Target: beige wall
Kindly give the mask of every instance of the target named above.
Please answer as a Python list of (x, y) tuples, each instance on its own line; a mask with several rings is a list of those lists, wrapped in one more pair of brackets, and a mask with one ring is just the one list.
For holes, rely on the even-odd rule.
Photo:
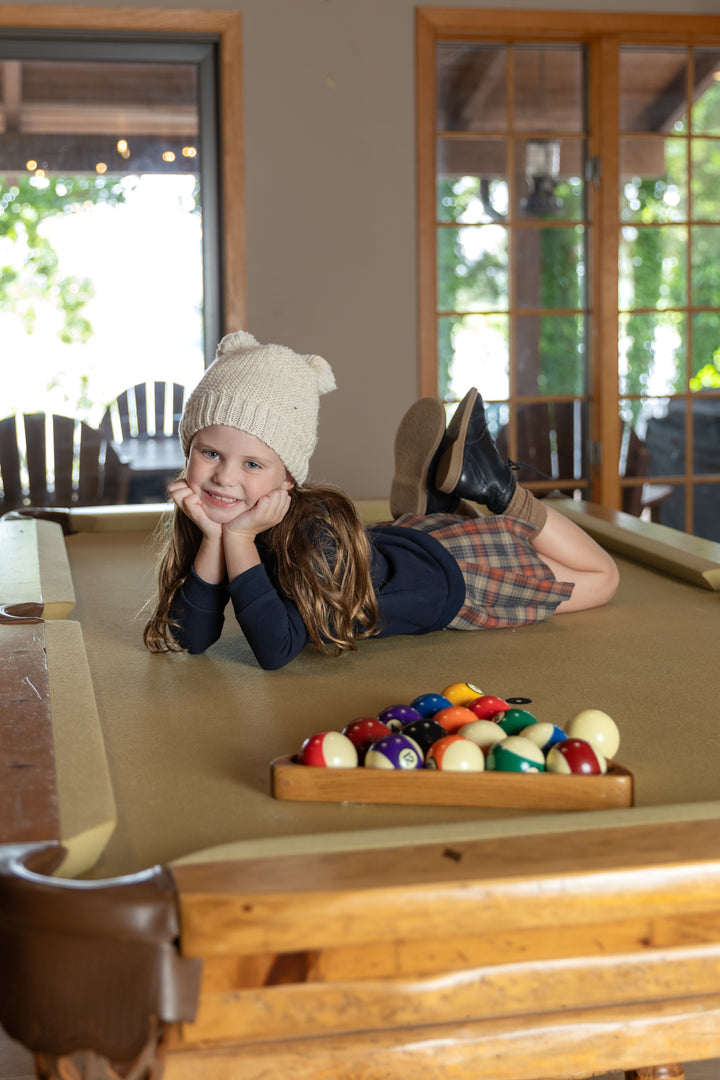
[[(324, 355), (334, 368), (339, 389), (322, 401), (319, 445), (312, 463), (311, 478), (340, 484), (356, 497), (378, 497), (388, 494), (392, 468), (392, 446), (395, 424), (417, 392), (414, 158), (414, 0), (238, 0), (222, 3), (115, 3), (93, 0), (92, 7), (221, 8), (243, 14), (244, 55), (238, 58), (238, 75), (244, 83), (247, 229), (248, 327), (260, 340), (279, 342)], [(712, 14), (720, 12), (719, 0), (656, 0), (582, 4), (582, 10)], [(543, 9), (547, 4), (525, 2), (489, 4), (494, 7)], [(577, 4), (554, 2), (553, 10), (577, 10)], [(435, 7), (472, 6), (435, 1)]]

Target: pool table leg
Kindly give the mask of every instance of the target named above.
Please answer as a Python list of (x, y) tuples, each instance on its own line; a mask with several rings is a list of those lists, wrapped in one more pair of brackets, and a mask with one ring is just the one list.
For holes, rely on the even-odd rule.
[(625, 1072), (625, 1080), (684, 1080), (684, 1069), (682, 1065), (677, 1063), (667, 1065), (636, 1069)]

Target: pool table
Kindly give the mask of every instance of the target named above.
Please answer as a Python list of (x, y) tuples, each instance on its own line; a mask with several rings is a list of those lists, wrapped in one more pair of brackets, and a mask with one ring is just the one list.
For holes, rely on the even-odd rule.
[[(719, 708), (720, 546), (610, 511), (562, 501), (556, 504), (615, 551), (622, 583), (612, 604), (516, 630), (453, 632), (364, 642), (352, 656), (329, 660), (308, 649), (282, 671), (263, 672), (230, 619), (220, 641), (203, 656), (147, 654), (142, 645), (143, 607), (153, 589), (158, 507), (72, 511), (65, 523), (21, 522), (24, 537), (1, 533), (7, 623), (0, 626), (0, 643), (30, 695), (7, 689), (0, 705), (0, 781), (13, 796), (0, 801), (0, 952), (4, 967), (0, 1018), (10, 1034), (30, 1046), (50, 1074), (62, 1056), (83, 1046), (123, 1064), (116, 1075), (163, 1075), (169, 1080), (436, 1080), (520, 1080), (585, 1076), (620, 1069), (637, 1076), (683, 1076), (678, 1063), (720, 1057), (720, 763)], [(604, 810), (377, 804), (279, 801), (270, 794), (270, 762), (297, 751), (304, 737), (459, 680), (468, 680), (491, 694), (528, 697), (534, 715), (560, 724), (590, 705), (612, 714), (622, 733), (617, 759), (634, 776), (634, 806)], [(23, 708), (33, 697), (32, 731), (47, 725), (52, 745), (21, 745)], [(155, 1073), (129, 1070), (128, 1057), (161, 1047)], [(362, 506), (368, 520), (385, 517), (385, 506)]]

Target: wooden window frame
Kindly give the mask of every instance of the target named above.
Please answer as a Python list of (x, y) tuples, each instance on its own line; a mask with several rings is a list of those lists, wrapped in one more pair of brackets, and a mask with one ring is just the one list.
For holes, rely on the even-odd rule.
[[(587, 387), (591, 404), (589, 438), (601, 451), (590, 465), (589, 481), (594, 501), (613, 508), (621, 508), (621, 481), (619, 473), (618, 395), (618, 239), (619, 129), (617, 107), (619, 81), (618, 44), (703, 46), (720, 47), (720, 16), (662, 15), (657, 28), (648, 26), (648, 13), (619, 14), (615, 13), (427, 7), (416, 10), (416, 168), (417, 184), (419, 393), (424, 396), (437, 395), (436, 269), (435, 228), (435, 47), (438, 42), (470, 40), (513, 42), (566, 42), (586, 46), (589, 69), (588, 93), (595, 124), (588, 138), (588, 156), (602, 158), (602, 181), (596, 194), (592, 226), (593, 272), (588, 308), (592, 316), (592, 384)], [(602, 97), (596, 72), (601, 71), (604, 87), (615, 91)]]
[(220, 232), (222, 239), (221, 265), (224, 332), (246, 324), (245, 201), (243, 159), (243, 135), (242, 84), (240, 60), (242, 56), (242, 34), (241, 15), (230, 11), (189, 9), (103, 8), (40, 5), (27, 7), (16, 4), (0, 5), (0, 28), (32, 31), (54, 29), (80, 32), (209, 35), (217, 37), (219, 50), (220, 168)]

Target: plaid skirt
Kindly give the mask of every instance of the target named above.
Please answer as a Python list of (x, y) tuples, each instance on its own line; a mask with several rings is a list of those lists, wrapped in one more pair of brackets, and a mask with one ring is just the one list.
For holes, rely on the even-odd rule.
[(429, 532), (455, 559), (465, 581), (466, 593), (465, 602), (448, 627), (452, 629), (482, 629), (519, 626), (541, 621), (552, 615), (560, 602), (570, 597), (574, 588), (572, 582), (559, 582), (531, 545), (534, 529), (524, 522), (506, 516), (462, 518), (445, 514), (409, 515), (400, 516), (392, 523), (396, 526)]

